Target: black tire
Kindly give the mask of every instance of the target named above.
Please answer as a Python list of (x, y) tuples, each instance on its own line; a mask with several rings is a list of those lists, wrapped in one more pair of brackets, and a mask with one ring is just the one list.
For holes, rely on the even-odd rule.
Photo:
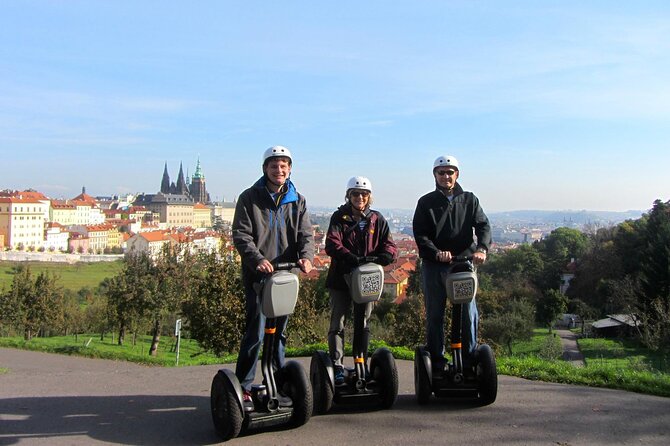
[(307, 374), (302, 366), (297, 361), (288, 361), (282, 370), (283, 381), (281, 384), (281, 389), (284, 394), (292, 399), (293, 403), (293, 411), (291, 416), (290, 423), (293, 427), (298, 427), (307, 423), (311, 417), (313, 409), (313, 396), (312, 389)]
[(397, 398), (398, 392), (398, 374), (395, 360), (391, 352), (385, 348), (379, 348), (372, 354), (370, 365), (372, 377), (377, 383), (379, 387), (380, 408), (387, 409), (393, 406)]
[(238, 397), (235, 388), (240, 387), (239, 383), (234, 376), (234, 383), (230, 377), (222, 372), (218, 372), (213, 379), (211, 388), (210, 397), (211, 412), (214, 425), (217, 433), (221, 438), (224, 441), (237, 437), (241, 430), (244, 419), (244, 415), (239, 403)]
[(313, 411), (317, 414), (325, 414), (332, 408), (333, 400), (333, 391), (327, 369), (327, 364), (323, 359), (330, 361), (326, 354), (321, 351), (317, 351), (312, 355), (310, 366), (310, 378), (313, 394)]
[(423, 347), (420, 346), (415, 349), (414, 364), (414, 375), (415, 393), (418, 404), (423, 405), (428, 404), (432, 392), (430, 382), (429, 372), (426, 367), (425, 357), (430, 355)]
[(484, 344), (478, 347), (477, 352), (477, 358), (478, 362), (477, 367), (478, 395), (478, 403), (483, 406), (492, 404), (497, 399), (497, 389), (498, 385), (496, 361), (492, 350), (488, 345)]

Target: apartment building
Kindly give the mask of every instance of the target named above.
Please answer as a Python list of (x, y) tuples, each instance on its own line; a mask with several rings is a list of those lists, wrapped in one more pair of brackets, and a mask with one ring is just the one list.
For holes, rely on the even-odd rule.
[(49, 209), (48, 200), (41, 200), (34, 198), (25, 198), (20, 194), (16, 196), (0, 196), (0, 234), (2, 234), (4, 239), (4, 246), (13, 249), (24, 249), (33, 250), (44, 246), (44, 225), (46, 218), (49, 214)]

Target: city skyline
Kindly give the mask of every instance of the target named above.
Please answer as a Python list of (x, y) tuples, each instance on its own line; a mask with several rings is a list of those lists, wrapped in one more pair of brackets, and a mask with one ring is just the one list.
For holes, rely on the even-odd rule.
[(91, 196), (158, 191), (165, 162), (174, 177), (181, 163), (191, 176), (199, 158), (212, 199), (232, 201), (261, 175), (261, 155), (269, 145), (285, 144), (295, 155), (293, 178), (310, 205), (333, 208), (342, 202), (348, 177), (364, 174), (373, 181), (376, 208), (412, 209), (420, 195), (433, 189), (432, 161), (441, 154), (455, 155), (461, 162), (461, 184), (478, 195), (487, 213), (525, 209), (648, 210), (655, 199), (670, 200), (670, 181), (665, 171), (670, 162), (670, 89), (667, 78), (670, 61), (670, 6), (660, 1), (618, 4), (607, 2), (394, 2), (341, 2), (334, 6), (298, 1), (287, 4), (201, 2), (197, 6), (160, 2), (8, 2), (0, 6), (0, 150), (4, 168), (0, 188), (35, 189), (54, 198), (76, 196), (84, 185)]

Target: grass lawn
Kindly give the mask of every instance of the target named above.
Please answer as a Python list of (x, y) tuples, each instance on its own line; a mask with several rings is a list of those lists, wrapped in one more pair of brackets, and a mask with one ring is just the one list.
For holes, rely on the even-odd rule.
[(0, 262), (0, 290), (10, 288), (13, 278), (13, 268), (18, 265), (29, 266), (33, 274), (38, 274), (41, 272), (46, 271), (59, 277), (58, 283), (65, 288), (76, 292), (85, 287), (96, 288), (103, 279), (115, 276), (121, 269), (123, 264), (121, 260), (113, 262), (81, 262), (73, 264), (49, 262)]
[(628, 368), (640, 370), (660, 371), (666, 373), (670, 371), (670, 358), (659, 354), (639, 345), (635, 340), (625, 339), (583, 338), (578, 340), (580, 349), (585, 358), (587, 365), (604, 365), (621, 368)]
[[(107, 335), (104, 340), (100, 340), (100, 334), (81, 334), (76, 337), (72, 335), (43, 338), (34, 338), (30, 341), (26, 341), (19, 337), (8, 337), (0, 338), (0, 347), (9, 347), (98, 358), (122, 360), (151, 365), (170, 366), (176, 366), (176, 338), (163, 336), (160, 341), (157, 355), (153, 358), (148, 354), (151, 343), (151, 336), (139, 336), (133, 346), (132, 334), (126, 337), (124, 345), (120, 346), (111, 335)], [(179, 366), (228, 363), (236, 361), (236, 355), (230, 355), (220, 358), (202, 350), (195, 341), (188, 339), (181, 339), (179, 351)], [(0, 363), (0, 367), (7, 366), (11, 367), (11, 364), (4, 364)]]

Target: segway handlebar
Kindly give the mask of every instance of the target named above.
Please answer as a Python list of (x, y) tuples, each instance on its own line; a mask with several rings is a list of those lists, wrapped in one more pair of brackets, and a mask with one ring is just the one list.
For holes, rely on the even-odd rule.
[(461, 262), (472, 261), (474, 257), (471, 255), (467, 256), (455, 256), (451, 258), (451, 262)]
[(275, 271), (284, 270), (290, 270), (295, 268), (299, 268), (299, 266), (297, 262), (281, 262), (277, 263), (273, 263), (273, 267)]
[(359, 257), (359, 262), (360, 264), (367, 263), (378, 263), (380, 259), (378, 256), (366, 256), (362, 257)]

